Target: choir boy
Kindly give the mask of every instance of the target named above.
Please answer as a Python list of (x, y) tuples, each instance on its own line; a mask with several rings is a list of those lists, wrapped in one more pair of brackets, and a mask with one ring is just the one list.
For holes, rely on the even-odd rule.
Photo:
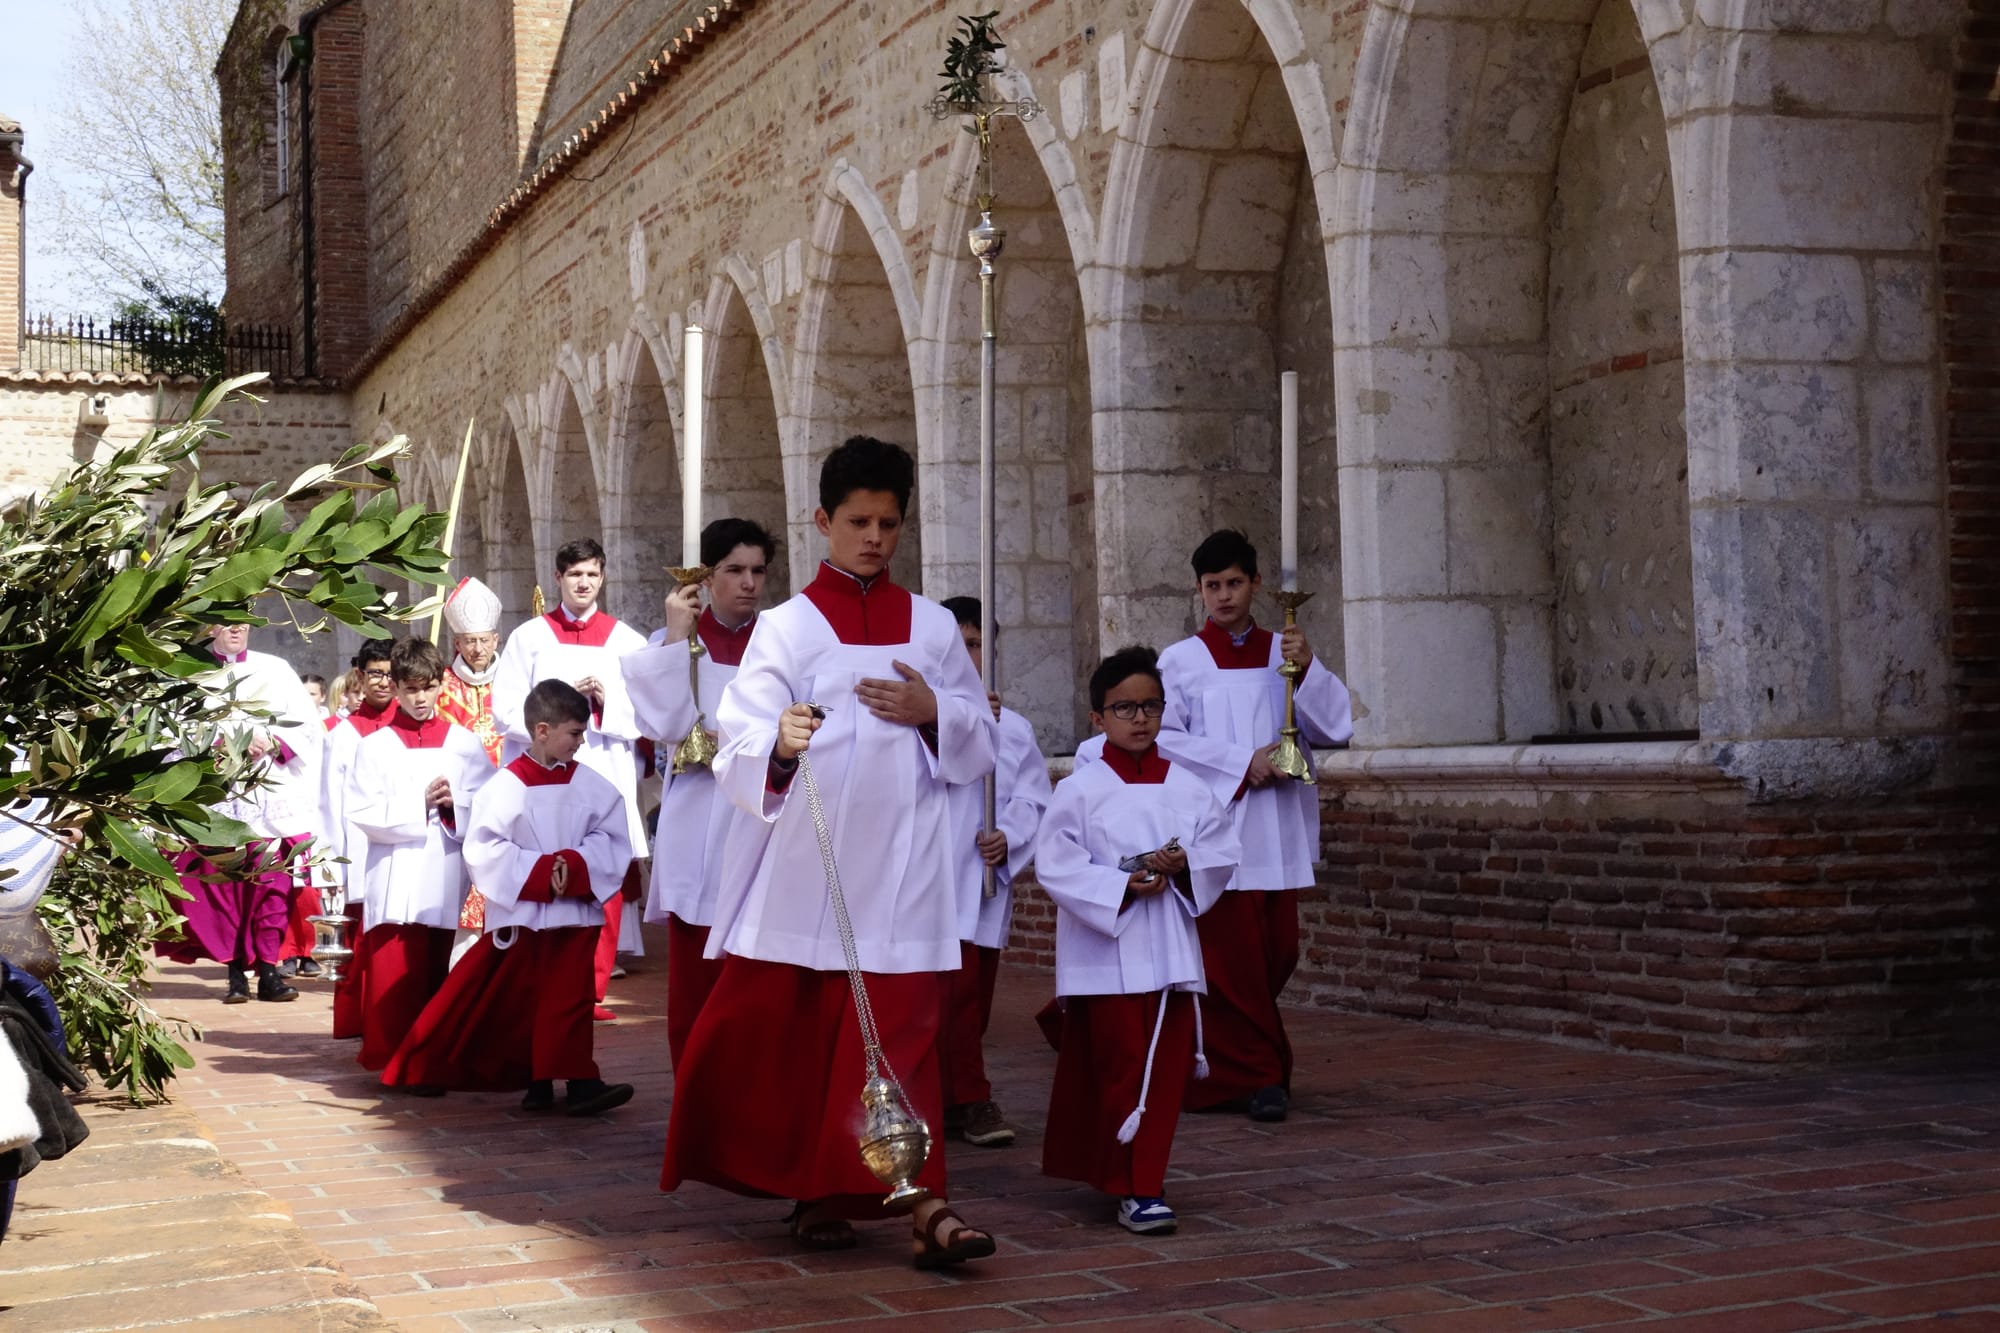
[(1261, 586), (1256, 549), (1242, 533), (1226, 529), (1209, 535), (1194, 551), (1192, 565), (1207, 619), (1199, 633), (1166, 648), (1158, 659), (1168, 705), (1163, 727), (1255, 749), (1243, 777), (1245, 790), (1230, 810), (1244, 857), (1221, 903), (1199, 921), (1209, 996), (1211, 1077), (1187, 1089), (1190, 1110), (1246, 1102), (1252, 1120), (1283, 1121), (1289, 1105), (1293, 1056), (1277, 1002), (1299, 955), (1297, 890), (1312, 885), (1319, 846), (1319, 812), (1316, 789), (1276, 773), (1269, 762), (1284, 719), (1285, 682), (1276, 670), (1286, 660), (1303, 666), (1295, 700), (1301, 745), (1343, 745), (1352, 735), (1349, 695), (1342, 681), (1317, 658), (1297, 626), (1277, 635), (1256, 625), (1251, 604)]
[[(665, 599), (665, 626), (646, 647), (619, 659), (640, 732), (654, 740), (662, 771), (663, 787), (645, 921), (665, 924), (668, 934), (667, 1034), (671, 1061), (678, 1067), (691, 1028), (715, 981), (721, 963), (704, 956), (713, 919), (724, 849), (733, 841), (761, 841), (767, 827), (718, 795), (713, 771), (704, 765), (673, 773), (670, 756), (697, 723), (697, 710), (712, 734), (723, 690), (737, 674), (759, 611), (775, 545), (767, 530), (748, 519), (726, 518), (709, 523), (701, 535), (701, 562), (713, 571), (704, 584), (679, 588)], [(689, 633), (697, 634), (704, 651), (691, 668), (698, 679), (699, 700), (690, 684)], [(706, 609), (700, 605), (704, 587), (709, 595)]]
[(844, 1249), (857, 1243), (850, 1219), (883, 1216), (883, 1187), (860, 1161), (856, 1136), (864, 1057), (801, 761), (808, 752), (884, 1052), (935, 1144), (916, 1183), (931, 1193), (914, 1211), (913, 1257), (926, 1270), (993, 1254), (994, 1238), (967, 1225), (946, 1203), (937, 1043), (946, 983), (960, 956), (947, 790), (950, 783), (976, 781), (994, 767), (996, 724), (949, 611), (896, 585), (889, 574), (914, 484), (914, 460), (898, 446), (858, 435), (831, 452), (821, 467), (815, 524), (830, 552), (806, 589), (762, 617), (720, 707), (716, 783), (737, 806), (770, 827), (762, 846), (728, 848), (707, 952), (722, 961), (714, 988), (690, 1032), (676, 1078), (662, 1188), (697, 1179), (744, 1195), (793, 1199), (792, 1237), (807, 1249)]
[(617, 897), (632, 859), (623, 793), (580, 760), (594, 719), (591, 699), (561, 680), (543, 680), (529, 690), (518, 712), (528, 744), (482, 788), (465, 835), (465, 864), (486, 898), (485, 933), (449, 975), (383, 1073), (384, 1084), (422, 1089), (509, 1091), (526, 1087), (521, 1109), (534, 1113), (557, 1110), (554, 1082), (567, 1081), (561, 1107), (571, 1116), (596, 1115), (630, 1101), (632, 1085), (605, 1083), (593, 1056), (593, 959), (603, 924), (603, 904)]
[(438, 712), (437, 703), (447, 666), (439, 648), (425, 639), (404, 639), (391, 650), (397, 705), (388, 722), (359, 742), (350, 764), (344, 803), (355, 861), (349, 883), (361, 891), (368, 965), (362, 981), (362, 1065), (372, 1071), (383, 1068), (444, 980), (467, 883), (462, 849), (463, 827), (473, 800), (493, 771), (476, 736)]
[(349, 919), (348, 935), (354, 954), (335, 989), (332, 1007), (332, 1035), (342, 1040), (361, 1036), (366, 950), (361, 906), (362, 890), (356, 867), (364, 844), (348, 825), (345, 808), (347, 784), (353, 756), (361, 741), (386, 724), (394, 714), (396, 694), (388, 641), (366, 641), (355, 655), (347, 679), (359, 689), (348, 693), (349, 709), (329, 722), (320, 777), (321, 816), (329, 859), (322, 872), (329, 885), (346, 889), (345, 912)]
[[(949, 976), (939, 1056), (944, 1084), (945, 1130), (976, 1146), (1004, 1146), (1013, 1143), (1016, 1132), (993, 1099), (983, 1060), (983, 1040), (991, 1019), (999, 961), (1011, 925), (1011, 882), (1034, 858), (1035, 834), (1051, 791), (1046, 764), (1027, 720), (989, 695), (998, 725), (994, 831), (984, 830), (984, 781), (953, 785), (950, 789), (952, 843), (961, 944), (961, 966)], [(956, 618), (960, 635), (976, 669), (982, 652), (982, 606), (978, 598), (960, 596), (941, 603)], [(993, 868), (995, 894), (985, 896), (986, 868)]]
[(1118, 1221), (1135, 1234), (1173, 1231), (1178, 1220), (1164, 1199), (1164, 1180), (1184, 1087), (1206, 1076), (1199, 995), (1205, 990), (1197, 920), (1219, 900), (1241, 852), (1229, 818), (1206, 782), (1165, 758), (1154, 743), (1167, 702), (1152, 650), (1129, 647), (1104, 660), (1089, 680), (1092, 722), (1107, 738), (1101, 760), (1078, 769), (1057, 787), (1039, 831), (1037, 877), (1057, 905), (1056, 975), (1060, 1020), (1059, 1053), (1044, 1144), (1044, 1173), (1089, 1184), (1118, 1199)]

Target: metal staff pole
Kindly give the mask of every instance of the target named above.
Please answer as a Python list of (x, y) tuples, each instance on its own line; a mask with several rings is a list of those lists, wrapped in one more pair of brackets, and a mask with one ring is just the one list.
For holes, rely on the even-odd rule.
[[(468, 425), (461, 448), (447, 515), (447, 522), (442, 541), (441, 548), (446, 557), (446, 573), (448, 577), (454, 552), (455, 538), (467, 474), (476, 418), (468, 419)], [(429, 633), (430, 642), (436, 646), (440, 641), (444, 612), (442, 596), (432, 617)]]

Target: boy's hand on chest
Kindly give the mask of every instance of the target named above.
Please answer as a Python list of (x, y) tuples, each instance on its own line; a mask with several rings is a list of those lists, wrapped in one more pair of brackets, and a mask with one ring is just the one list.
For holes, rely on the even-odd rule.
[(877, 718), (895, 724), (923, 727), (935, 724), (939, 715), (936, 696), (921, 673), (900, 660), (891, 663), (900, 679), (862, 678), (855, 687), (856, 698)]

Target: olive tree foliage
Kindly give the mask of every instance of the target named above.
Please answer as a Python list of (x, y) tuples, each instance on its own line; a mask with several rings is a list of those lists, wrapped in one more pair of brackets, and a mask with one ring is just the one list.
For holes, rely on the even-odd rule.
[(223, 167), (220, 94), (214, 71), (239, 0), (63, 0), (72, 10), (65, 73), (69, 96), (37, 157), (53, 169), (34, 183), (46, 189), (56, 234), (62, 237), (61, 261), (74, 270), (73, 288), (124, 301), (148, 301), (147, 284), (173, 295), (219, 299), (223, 289)]
[[(399, 505), (392, 489), (403, 440), (358, 446), (284, 484), (269, 483), (246, 495), (200, 477), (201, 448), (219, 433), (223, 402), (262, 375), (207, 385), (185, 420), (80, 464), (0, 524), (0, 818), (23, 797), (43, 798), (54, 821), (81, 828), (83, 842), (60, 891), (44, 900), (44, 916), (70, 964), (57, 977), (58, 997), (84, 1030), (85, 1055), (110, 1079), (155, 1092), (179, 1060), (144, 1001), (146, 949), (177, 922), (169, 908), (181, 892), (169, 857), (183, 847), (242, 845), (251, 832), (212, 807), (262, 779), (239, 728), (222, 724), (254, 708), (216, 697), (206, 629), (215, 624), (266, 624), (252, 606), (267, 595), (303, 630), (337, 621), (373, 638), (387, 637), (378, 620), (402, 621), (417, 613), (383, 585), (444, 582), (443, 515)], [(163, 1038), (151, 1051), (129, 1048), (135, 1031)]]

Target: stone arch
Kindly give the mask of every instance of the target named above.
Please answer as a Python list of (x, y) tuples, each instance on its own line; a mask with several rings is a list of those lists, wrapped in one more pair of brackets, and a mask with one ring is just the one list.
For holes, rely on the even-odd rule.
[[(880, 202), (856, 168), (838, 161), (825, 187), (812, 232), (793, 391), (797, 429), (786, 454), (786, 491), (800, 499), (789, 516), (788, 537), (793, 586), (802, 586), (824, 551), (811, 519), (819, 461), (844, 438), (860, 432), (899, 442), (920, 455), (914, 387), (914, 350), (921, 320), (913, 279), (899, 240)], [(922, 468), (894, 568), (897, 579), (921, 587), (924, 478)]]
[(678, 414), (669, 386), (678, 382), (675, 368), (649, 312), (643, 322), (636, 311), (631, 328), (618, 346), (613, 369), (607, 451), (614, 480), (604, 500), (608, 570), (605, 605), (614, 614), (639, 628), (650, 630), (661, 618), (660, 606), (671, 585), (665, 568), (679, 563), (681, 486)]
[(503, 605), (502, 634), (529, 618), (532, 612), (532, 591), (542, 573), (537, 554), (537, 534), (530, 482), (532, 457), (522, 438), (517, 411), (510, 405), (475, 462), (484, 477), (482, 517), (483, 559), (478, 573), (493, 589)]
[(541, 501), (544, 507), (538, 515), (537, 578), (552, 577), (554, 554), (566, 541), (587, 536), (603, 541), (608, 528), (605, 519), (606, 482), (597, 465), (598, 453), (585, 383), (561, 370), (545, 385), (542, 397)]
[[(1093, 392), (1099, 634), (1105, 642), (1178, 639), (1196, 622), (1187, 554), (1207, 530), (1243, 527), (1259, 546), (1273, 583), (1278, 570), (1278, 373), (1291, 368), (1301, 373), (1301, 585), (1323, 593), (1341, 586), (1335, 467), (1330, 297), (1321, 193), (1335, 162), (1332, 114), (1288, 3), (1170, 0), (1155, 11), (1135, 66), (1136, 97), (1112, 148), (1097, 280), (1103, 295), (1090, 325)], [(1317, 652), (1337, 668), (1344, 658), (1340, 617), (1324, 611), (1308, 621)]]
[[(1575, 721), (1584, 732), (1691, 728), (1688, 542), (1682, 413), (1678, 190), (1659, 88), (1680, 86), (1678, 66), (1658, 76), (1673, 6), (1581, 0), (1532, 18), (1487, 19), (1374, 7), (1367, 20), (1346, 131), (1334, 253), (1340, 475), (1349, 636), (1359, 744), (1376, 745), (1522, 741)], [(1609, 190), (1620, 202), (1608, 229), (1581, 225), (1585, 196)], [(1643, 541), (1592, 506), (1610, 496), (1649, 533)], [(1622, 304), (1610, 285), (1635, 278), (1643, 299)], [(1556, 643), (1564, 625), (1569, 652), (1559, 674)], [(1551, 283), (1551, 253), (1561, 256), (1564, 281)], [(1445, 86), (1472, 89), (1461, 99), (1435, 96)], [(1660, 506), (1644, 513), (1629, 486)], [(1559, 544), (1568, 564), (1560, 575), (1551, 554)]]
[(708, 520), (732, 515), (760, 523), (781, 544), (771, 564), (766, 601), (774, 603), (790, 594), (788, 519), (801, 510), (786, 497), (784, 427), (777, 406), (785, 380), (775, 323), (754, 274), (740, 258), (730, 255), (711, 285), (704, 316), (709, 333), (704, 390), (708, 408), (708, 445), (704, 458), (704, 517)]
[[(1067, 753), (1088, 729), (1075, 684), (1098, 650), (1095, 616), (1076, 612), (1095, 601), (1096, 556), (1091, 494), (1090, 379), (1079, 268), (1091, 258), (1092, 225), (1065, 196), (1076, 184), (1061, 143), (1037, 143), (1033, 125), (1005, 118), (993, 125), (995, 222), (1008, 233), (998, 267), (999, 326), (995, 420), (997, 512), (995, 595), (997, 689), (1034, 724), (1045, 753)], [(978, 590), (979, 391), (982, 330), (978, 266), (967, 249), (966, 232), (977, 219), (977, 140), (961, 133), (953, 150), (926, 271), (924, 464), (929, 488), (927, 584), (943, 596)], [(1024, 79), (1002, 88), (1012, 98), (1030, 94)]]

